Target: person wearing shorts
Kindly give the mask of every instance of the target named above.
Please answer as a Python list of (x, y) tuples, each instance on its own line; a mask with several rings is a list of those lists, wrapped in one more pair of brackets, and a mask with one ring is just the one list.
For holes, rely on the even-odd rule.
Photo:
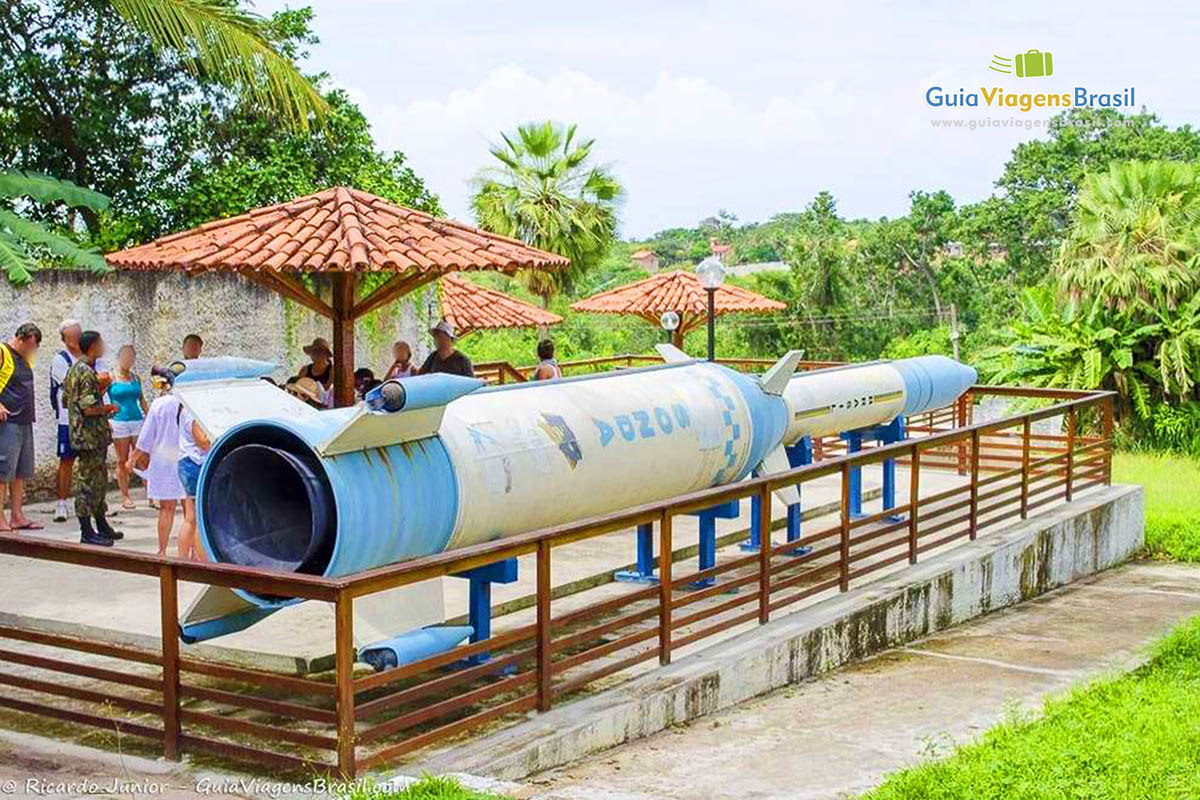
[[(20, 325), (11, 341), (0, 344), (0, 533), (42, 529), (42, 525), (32, 522), (25, 516), (23, 508), (24, 483), (34, 475), (34, 449), (33, 426), (35, 420), (33, 371), (31, 365), (42, 339), (40, 330), (32, 322)], [(6, 519), (4, 512), (6, 494), (11, 497), (11, 515)]]
[(203, 551), (197, 541), (196, 495), (199, 475), (204, 462), (211, 447), (211, 443), (204, 429), (186, 407), (181, 406), (179, 417), (179, 459), (177, 463), (178, 476), (185, 495), (183, 502), (184, 512), (184, 523), (180, 533), (179, 545), (181, 556), (195, 560), (205, 560)]
[(132, 344), (124, 344), (118, 351), (116, 366), (112, 372), (112, 381), (108, 390), (109, 400), (119, 408), (110, 420), (113, 441), (116, 452), (116, 475), (124, 509), (130, 510), (136, 507), (130, 496), (130, 481), (131, 473), (128, 467), (129, 454), (140, 431), (148, 408), (143, 392), (141, 382), (134, 370), (136, 351)]

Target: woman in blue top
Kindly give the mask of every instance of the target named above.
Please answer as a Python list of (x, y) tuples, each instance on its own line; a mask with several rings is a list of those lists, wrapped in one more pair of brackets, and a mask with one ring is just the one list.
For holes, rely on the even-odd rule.
[(126, 344), (119, 349), (116, 366), (112, 373), (112, 383), (108, 390), (109, 400), (119, 408), (110, 421), (117, 459), (117, 479), (122, 498), (122, 508), (129, 509), (136, 508), (129, 494), (130, 474), (128, 463), (129, 453), (140, 431), (147, 407), (140, 380), (133, 370), (137, 352), (132, 345)]

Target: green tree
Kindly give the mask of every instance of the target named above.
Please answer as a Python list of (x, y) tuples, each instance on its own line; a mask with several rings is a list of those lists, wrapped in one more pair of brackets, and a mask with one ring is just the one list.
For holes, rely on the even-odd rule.
[(1077, 194), (1087, 173), (1104, 171), (1115, 161), (1144, 160), (1172, 160), (1194, 162), (1200, 159), (1200, 131), (1186, 125), (1175, 129), (1165, 127), (1153, 113), (1126, 115), (1111, 109), (1072, 109), (1051, 119), (1050, 138), (1025, 141), (1016, 147), (996, 184), (1004, 193), (1002, 198), (986, 204), (992, 240), (1002, 245), (1026, 283), (1035, 283), (1048, 273), (1058, 246), (1066, 232)]
[(253, 208), (281, 202), (335, 185), (353, 186), (399, 204), (440, 215), (442, 211), (437, 198), (405, 162), (404, 154), (378, 151), (364, 113), (339, 90), (324, 95), (330, 109), (320, 131), (295, 131), (277, 126), (247, 104), (213, 125), (206, 146), (198, 152), (179, 186), (161, 194), (169, 230), (186, 229), (211, 220), (239, 214)]
[[(293, 64), (301, 46), (315, 41), (307, 28), (312, 16), (308, 10), (282, 12), (266, 21), (245, 13), (231, 0), (46, 0), (40, 2), (14, 1), (0, 4), (0, 168), (52, 175), (111, 197), (114, 211), (106, 216), (85, 206), (78, 211), (94, 239), (106, 224), (114, 228), (108, 239), (140, 240), (161, 232), (160, 192), (178, 184), (213, 123), (244, 100), (280, 122), (301, 125), (323, 113), (324, 104)], [(37, 206), (27, 212), (33, 217), (73, 230), (77, 211)]]
[(501, 166), (484, 169), (476, 179), (472, 205), (476, 219), (482, 227), (571, 259), (570, 269), (561, 272), (523, 271), (521, 281), (548, 306), (551, 298), (601, 262), (616, 237), (617, 209), (623, 192), (619, 183), (607, 169), (592, 162), (594, 139), (576, 140), (577, 127), (547, 121), (519, 126), (514, 135), (502, 134), (503, 144), (489, 150)]
[(1193, 296), (1200, 281), (1200, 180), (1191, 164), (1165, 161), (1115, 163), (1085, 178), (1072, 219), (1073, 223), (1061, 249), (1056, 267), (1061, 286), (1074, 298), (1096, 299), (1109, 308), (1124, 311), (1160, 307), (1173, 308), (1181, 298)]
[[(22, 285), (31, 281), (40, 261), (47, 260), (51, 263), (82, 268), (101, 273), (109, 269), (98, 251), (81, 245), (68, 236), (57, 233), (37, 222), (21, 216), (15, 209), (0, 206), (0, 268), (14, 285)], [(32, 201), (75, 208), (84, 207), (98, 211), (108, 206), (108, 199), (102, 195), (46, 176), (13, 172), (0, 172), (0, 199), (13, 206)]]

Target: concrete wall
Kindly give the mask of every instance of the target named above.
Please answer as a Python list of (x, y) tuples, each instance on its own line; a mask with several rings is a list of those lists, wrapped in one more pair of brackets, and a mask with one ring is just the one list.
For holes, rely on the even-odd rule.
[(1098, 489), (1022, 523), (993, 532), (882, 579), (750, 629), (613, 688), (561, 704), (518, 725), (429, 753), (400, 772), (465, 773), (514, 780), (688, 721), (1023, 600), (1124, 562), (1144, 547), (1143, 489), (1135, 486), (1116, 486)]
[[(274, 361), (280, 365), (275, 377), (292, 375), (306, 360), (300, 348), (318, 335), (331, 339), (330, 324), (318, 315), (233, 275), (205, 274), (190, 278), (178, 273), (113, 273), (102, 278), (74, 272), (46, 270), (37, 274), (32, 285), (18, 289), (0, 280), (0, 337), (7, 340), (19, 324), (32, 320), (43, 330), (43, 346), (34, 368), (37, 384), (36, 453), (41, 487), (54, 461), (55, 429), (48, 397), (50, 358), (61, 347), (56, 329), (63, 318), (74, 317), (103, 334), (112, 350), (131, 342), (138, 350), (138, 371), (145, 376), (151, 364), (179, 357), (183, 335), (196, 331), (205, 341), (205, 355), (236, 355)], [(363, 319), (359, 324), (356, 345), (356, 364), (382, 371), (390, 362), (390, 344), (399, 337), (408, 340), (420, 356), (427, 352), (429, 319), (436, 315), (436, 295), (432, 287)]]

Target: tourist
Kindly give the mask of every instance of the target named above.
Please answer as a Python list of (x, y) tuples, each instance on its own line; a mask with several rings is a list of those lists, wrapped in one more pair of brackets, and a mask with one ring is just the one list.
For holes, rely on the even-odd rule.
[(389, 380), (411, 376), (417, 374), (417, 367), (411, 363), (412, 353), (410, 345), (405, 341), (396, 341), (392, 347), (393, 362), (385, 373), (384, 380)]
[(179, 547), (180, 557), (193, 560), (204, 560), (203, 552), (197, 541), (196, 497), (199, 474), (211, 446), (210, 438), (200, 423), (184, 405), (179, 415), (178, 443), (179, 457), (177, 464), (177, 472), (183, 491), (184, 522), (180, 532)]
[[(20, 324), (10, 342), (0, 344), (0, 532), (7, 533), (23, 530), (41, 530), (43, 526), (30, 520), (25, 516), (23, 506), (25, 482), (34, 476), (34, 450), (33, 425), (35, 421), (34, 380), (31, 365), (34, 356), (40, 346), (42, 335), (38, 327), (32, 323)], [(7, 521), (4, 515), (5, 497), (7, 493), (11, 500), (11, 515)]]
[(198, 334), (192, 333), (188, 333), (184, 338), (182, 345), (183, 360), (191, 360), (200, 358), (202, 354), (204, 342)]
[(430, 333), (434, 340), (435, 350), (431, 352), (420, 369), (420, 374), (425, 375), (437, 373), (444, 373), (474, 378), (473, 366), (469, 358), (454, 346), (456, 338), (453, 327), (448, 321), (443, 319), (430, 329)]
[(332, 352), (327, 341), (323, 337), (318, 337), (313, 340), (312, 344), (304, 347), (303, 351), (310, 359), (310, 363), (303, 366), (297, 374), (297, 378), (309, 378), (317, 382), (321, 386), (327, 407), (332, 397), (333, 369)]
[(354, 385), (357, 400), (361, 400), (365, 391), (364, 386), (368, 383), (375, 382), (375, 377), (373, 371), (368, 368), (365, 367), (354, 370)]
[(286, 381), (284, 390), (308, 405), (319, 410), (325, 410), (327, 406), (327, 396), (320, 384), (311, 378), (294, 376)]
[(562, 377), (562, 372), (555, 358), (555, 346), (553, 341), (547, 338), (540, 341), (537, 346), (537, 352), (540, 362), (530, 378), (535, 381), (557, 379)]
[[(179, 478), (179, 424), (182, 413), (182, 407), (178, 398), (170, 393), (172, 372), (161, 370), (152, 377), (152, 386), (160, 394), (151, 404), (133, 449), (128, 458), (127, 470), (137, 470), (146, 482), (148, 498), (158, 504), (158, 556), (165, 556), (174, 520), (177, 501), (185, 499), (185, 493)], [(185, 551), (182, 537), (177, 544), (179, 558), (191, 558), (191, 551)]]
[(62, 384), (69, 369), (81, 356), (78, 343), (83, 328), (79, 320), (68, 318), (60, 322), (59, 329), (63, 348), (57, 351), (51, 361), (49, 386), (51, 407), (57, 416), (57, 453), (56, 494), (57, 500), (54, 521), (61, 522), (68, 520), (68, 502), (75, 458), (75, 452), (70, 444), (69, 423), (67, 409), (61, 398)]
[(132, 344), (125, 344), (118, 350), (116, 366), (112, 373), (112, 381), (108, 390), (109, 400), (119, 408), (110, 421), (116, 457), (116, 475), (124, 509), (130, 510), (136, 507), (130, 496), (130, 471), (127, 465), (130, 450), (139, 434), (148, 406), (144, 396), (140, 380), (133, 370), (137, 352)]
[(68, 411), (71, 445), (77, 455), (73, 478), (76, 515), (79, 521), (82, 543), (109, 547), (124, 535), (111, 527), (106, 518), (107, 467), (106, 462), (108, 445), (112, 438), (109, 419), (117, 410), (117, 406), (104, 403), (104, 391), (95, 366), (104, 353), (104, 341), (98, 332), (89, 330), (81, 333), (79, 340), (80, 356), (70, 368), (63, 383), (62, 396)]

